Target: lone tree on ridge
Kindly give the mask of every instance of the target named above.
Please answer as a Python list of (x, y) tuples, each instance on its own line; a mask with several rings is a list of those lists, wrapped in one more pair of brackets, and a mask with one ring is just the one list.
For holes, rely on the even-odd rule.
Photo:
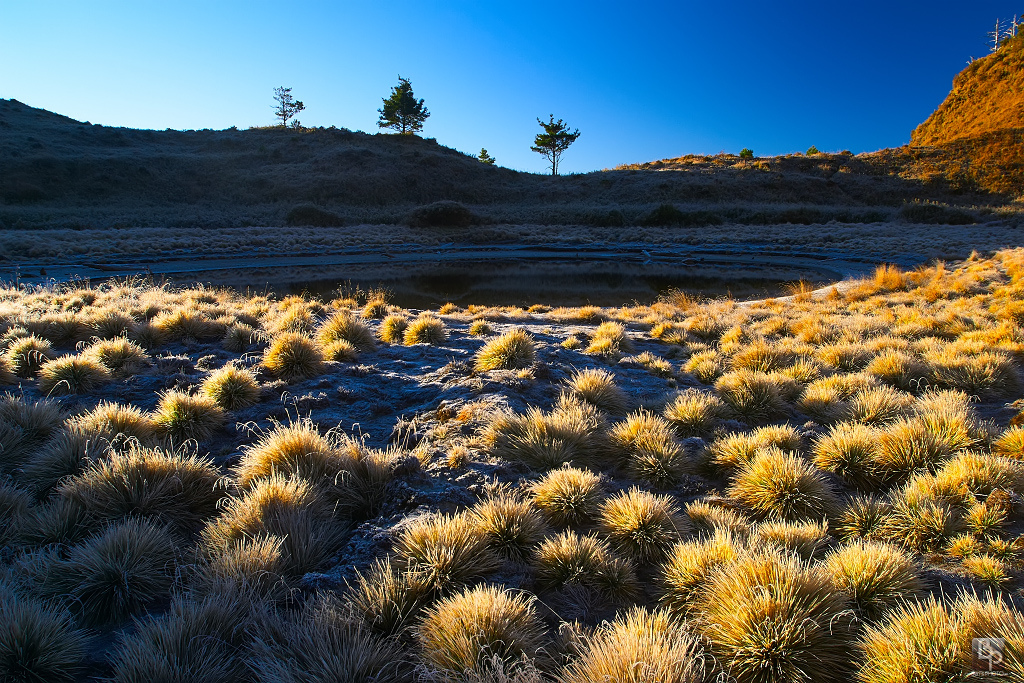
[[(303, 102), (294, 99), (291, 94), (292, 88), (282, 86), (274, 89), (274, 100), (278, 103), (272, 106), (275, 116), (281, 119), (281, 126), (287, 126), (289, 120), (305, 108)], [(297, 121), (292, 125), (297, 125)]]
[(480, 153), (478, 156), (479, 161), (485, 164), (490, 165), (495, 165), (496, 160), (493, 156), (489, 154), (486, 148), (482, 148)]
[(562, 119), (555, 121), (551, 114), (549, 122), (545, 123), (540, 118), (536, 119), (545, 132), (536, 135), (534, 142), (531, 150), (543, 155), (551, 165), (552, 175), (557, 175), (560, 157), (580, 135), (578, 129), (571, 132)]
[(424, 122), (430, 115), (429, 111), (425, 108), (423, 99), (416, 100), (409, 79), (399, 77), (399, 84), (393, 88), (390, 96), (383, 99), (383, 106), (379, 111), (380, 117), (378, 123), (379, 128), (391, 128), (402, 134), (412, 134), (421, 130)]

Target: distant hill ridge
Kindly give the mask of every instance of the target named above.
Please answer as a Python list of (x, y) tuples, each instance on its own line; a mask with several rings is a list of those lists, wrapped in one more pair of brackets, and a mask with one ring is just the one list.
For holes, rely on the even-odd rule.
[(983, 58), (975, 60), (954, 78), (951, 92), (931, 116), (914, 130), (911, 137), (911, 145), (936, 145), (997, 132), (1024, 128), (1024, 31), (1009, 40), (997, 51)]

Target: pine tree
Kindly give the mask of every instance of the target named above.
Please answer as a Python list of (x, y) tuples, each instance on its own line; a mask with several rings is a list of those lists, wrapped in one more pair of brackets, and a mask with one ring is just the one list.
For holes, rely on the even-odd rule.
[[(289, 120), (305, 108), (303, 102), (295, 100), (291, 94), (292, 88), (282, 86), (274, 89), (274, 100), (278, 103), (272, 106), (276, 117), (281, 118), (281, 126), (286, 126)], [(292, 125), (298, 125), (297, 121)]]
[(399, 84), (392, 88), (391, 96), (383, 99), (383, 106), (379, 111), (380, 117), (378, 123), (379, 128), (390, 128), (396, 130), (401, 134), (412, 134), (421, 130), (425, 119), (429, 117), (429, 111), (425, 108), (423, 98), (417, 101), (414, 95), (410, 81), (399, 76)]
[(562, 154), (580, 135), (579, 130), (571, 131), (561, 118), (556, 122), (551, 114), (549, 122), (545, 123), (540, 118), (536, 119), (545, 132), (536, 135), (534, 143), (531, 150), (541, 154), (551, 163), (552, 175), (557, 175), (559, 161)]
[(496, 159), (490, 155), (486, 149), (482, 148), (480, 153), (478, 156), (479, 161), (485, 164), (494, 166), (496, 163)]

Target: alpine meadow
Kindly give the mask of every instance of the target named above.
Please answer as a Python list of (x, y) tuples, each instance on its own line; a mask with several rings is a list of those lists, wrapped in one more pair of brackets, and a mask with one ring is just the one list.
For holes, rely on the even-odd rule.
[(901, 146), (872, 151), (692, 154), (575, 173), (571, 162), (601, 131), (584, 113), (555, 102), (524, 117), (530, 134), (517, 142), (535, 172), (506, 167), (500, 126), (468, 154), (423, 136), (458, 112), (418, 64), (386, 72), (368, 109), (378, 132), (302, 124), (318, 104), (309, 80), (265, 87), (264, 125), (220, 130), (155, 130), (92, 124), (6, 98), (0, 105), (0, 683), (70, 682), (161, 683), (953, 683), (975, 679), (1024, 680), (1024, 39), (1014, 21), (997, 23), (986, 52), (955, 76), (950, 94)]

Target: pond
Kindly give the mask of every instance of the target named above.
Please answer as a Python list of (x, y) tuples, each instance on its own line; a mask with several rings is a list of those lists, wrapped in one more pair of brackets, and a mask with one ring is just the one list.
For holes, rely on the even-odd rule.
[(308, 294), (328, 299), (362, 290), (385, 289), (391, 293), (391, 302), (405, 308), (435, 308), (445, 303), (502, 306), (541, 304), (558, 306), (650, 304), (673, 289), (708, 298), (754, 299), (788, 294), (793, 283), (801, 280), (817, 287), (842, 278), (842, 274), (828, 269), (760, 264), (672, 264), (631, 261), (495, 259), (432, 263), (362, 264), (339, 267), (275, 267), (193, 274), (196, 280), (217, 285), (229, 285), (241, 291), (270, 292), (277, 295)]

